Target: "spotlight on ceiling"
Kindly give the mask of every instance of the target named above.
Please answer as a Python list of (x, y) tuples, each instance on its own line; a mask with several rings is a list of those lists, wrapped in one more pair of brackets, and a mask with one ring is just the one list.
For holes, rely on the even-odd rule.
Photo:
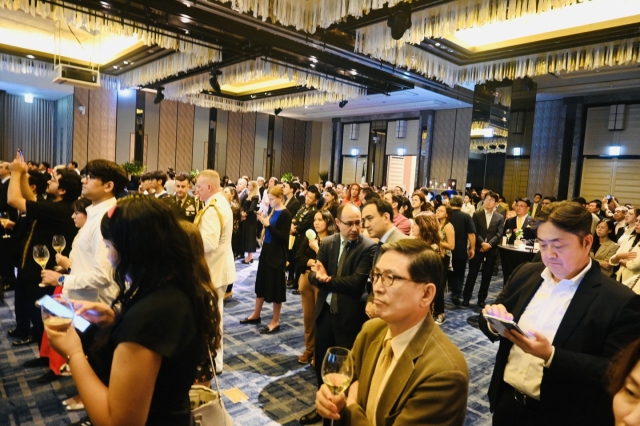
[(347, 105), (348, 101), (349, 100), (341, 100), (343, 101), (339, 102), (339, 108), (343, 108)]
[(387, 22), (387, 26), (391, 28), (391, 35), (394, 40), (400, 40), (403, 36), (406, 30), (412, 27), (411, 18), (411, 6), (406, 3), (402, 3), (396, 7), (394, 12), (390, 16)]
[(276, 108), (274, 111), (275, 115), (277, 116), (284, 110), (281, 108)]
[(164, 89), (164, 87), (158, 87), (156, 96), (153, 102), (155, 103), (153, 104), (158, 104), (163, 101), (165, 97), (163, 93), (162, 92)]
[(210, 79), (209, 81), (210, 85), (215, 92), (220, 93), (221, 93), (221, 88), (217, 78), (220, 73), (221, 72), (217, 70), (213, 70), (210, 74)]

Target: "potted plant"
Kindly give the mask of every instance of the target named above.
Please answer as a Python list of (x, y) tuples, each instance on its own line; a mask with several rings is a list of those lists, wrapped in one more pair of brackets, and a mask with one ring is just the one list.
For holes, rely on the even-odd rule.
[(146, 167), (142, 162), (142, 161), (137, 160), (133, 160), (135, 161), (123, 163), (122, 166), (129, 176), (130, 175), (131, 177), (136, 176), (140, 176), (145, 172), (146, 168)]
[(282, 175), (281, 180), (283, 182), (290, 182), (293, 180), (293, 176), (291, 172), (289, 172)]
[(319, 172), (319, 177), (320, 181), (324, 183), (328, 181), (329, 179), (329, 172), (326, 170)]

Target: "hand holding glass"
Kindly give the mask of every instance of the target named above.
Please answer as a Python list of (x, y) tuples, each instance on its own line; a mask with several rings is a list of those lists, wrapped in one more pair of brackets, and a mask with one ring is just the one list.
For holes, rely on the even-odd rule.
[[(54, 249), (58, 254), (62, 254), (62, 252), (66, 246), (66, 241), (64, 236), (62, 235), (53, 235), (52, 245)], [(52, 269), (55, 271), (60, 271), (65, 269), (59, 266), (56, 266)]]
[(10, 238), (10, 235), (8, 235), (6, 230), (6, 226), (10, 219), (9, 214), (6, 212), (1, 212), (0, 215), (0, 224), (3, 226), (4, 230), (4, 234), (2, 238)]
[[(45, 268), (50, 256), (48, 249), (45, 245), (37, 245), (33, 247), (33, 257), (36, 263), (40, 265), (43, 271)], [(44, 287), (47, 285), (41, 282), (39, 285), (40, 287)]]
[[(324, 358), (321, 371), (324, 384), (329, 388), (333, 395), (337, 395), (344, 391), (349, 387), (354, 375), (354, 366), (353, 359), (349, 350), (341, 347), (332, 347), (327, 350)], [(333, 419), (331, 422), (333, 426)]]
[(62, 332), (66, 331), (72, 323), (74, 318), (74, 312), (73, 305), (69, 299), (62, 294), (55, 294), (50, 297), (53, 299), (53, 303), (41, 303), (41, 313), (43, 322), (45, 327), (55, 331)]

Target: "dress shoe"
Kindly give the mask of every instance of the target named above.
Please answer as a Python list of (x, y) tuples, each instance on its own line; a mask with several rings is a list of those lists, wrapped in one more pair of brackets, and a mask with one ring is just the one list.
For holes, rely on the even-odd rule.
[(243, 260), (241, 263), (246, 265), (251, 264), (253, 263), (253, 259), (252, 259), (249, 261)]
[(302, 416), (299, 420), (300, 423), (304, 425), (319, 423), (322, 419), (322, 418), (318, 413), (314, 407), (313, 411), (310, 412)]
[(452, 299), (452, 303), (456, 306), (460, 306), (461, 304), (461, 302), (460, 298), (453, 296)]
[(296, 295), (300, 295), (301, 294), (299, 289), (296, 289), (292, 291), (292, 294)]
[(280, 331), (280, 325), (278, 325), (273, 328), (266, 327), (262, 328), (259, 330), (260, 334), (270, 334), (275, 333)]
[(27, 338), (19, 340), (12, 342), (12, 345), (17, 347), (18, 346), (23, 346), (31, 344), (37, 342), (30, 336), (27, 337)]
[(28, 334), (24, 334), (20, 333), (17, 329), (12, 329), (7, 332), (7, 334), (8, 336), (13, 338), (22, 339), (26, 339), (28, 336)]
[(306, 351), (298, 358), (298, 363), (304, 365), (309, 364), (313, 358), (313, 354), (312, 352), (310, 353)]
[(483, 301), (478, 301), (477, 306), (482, 309), (486, 306), (486, 303)]
[(294, 284), (293, 280), (290, 280), (286, 281), (286, 287), (290, 289), (293, 288), (294, 288)]
[(35, 358), (27, 361), (22, 364), (26, 368), (47, 367), (49, 366), (49, 358), (47, 357), (38, 357), (40, 358)]
[(243, 320), (240, 320), (240, 323), (243, 324), (260, 324), (261, 322), (261, 317), (260, 317), (253, 319), (249, 319), (248, 317)]
[(464, 307), (469, 307), (470, 302), (469, 299), (464, 299), (461, 304)]
[(52, 370), (49, 370), (48, 372), (41, 376), (36, 379), (37, 383), (43, 384), (52, 382), (59, 379), (60, 377), (55, 374)]

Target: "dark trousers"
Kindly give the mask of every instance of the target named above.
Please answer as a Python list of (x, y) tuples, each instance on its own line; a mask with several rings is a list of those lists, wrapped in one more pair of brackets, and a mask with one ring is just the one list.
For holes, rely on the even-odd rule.
[(30, 325), (29, 302), (27, 283), (25, 277), (19, 272), (15, 288), (15, 297), (14, 301), (15, 305), (16, 331), (16, 335), (25, 338), (30, 334)]
[(514, 388), (504, 383), (493, 414), (493, 418), (492, 422), (493, 426), (511, 426), (515, 425), (522, 426), (537, 426), (549, 424), (545, 419), (543, 415), (544, 411), (540, 407), (534, 408), (524, 405), (516, 400), (514, 396)]
[[(30, 292), (30, 297), (28, 302), (29, 316), (32, 325), (31, 332), (32, 337), (37, 343), (39, 348), (41, 347), (42, 337), (44, 333), (44, 327), (40, 307), (36, 306), (36, 301), (46, 295), (51, 296), (56, 288), (52, 286), (48, 286), (43, 288), (38, 287)], [(37, 286), (39, 282), (35, 284)]]
[(482, 265), (482, 276), (480, 288), (478, 294), (478, 302), (485, 302), (490, 284), (497, 255), (490, 255), (488, 256), (476, 250), (476, 255), (469, 261), (469, 272), (466, 281), (463, 294), (464, 299), (467, 300), (471, 299), (476, 280), (481, 267)]
[(450, 261), (450, 255), (445, 255), (443, 259), (443, 265), (445, 272), (445, 276), (443, 281), (436, 286), (436, 293), (434, 301), (434, 315), (438, 315), (445, 312), (445, 304), (444, 300), (447, 280), (447, 273)]
[(448, 280), (449, 290), (452, 296), (458, 298), (462, 298), (462, 290), (463, 290), (466, 265), (468, 258), (466, 254), (463, 256), (457, 256), (454, 254), (451, 259), (453, 271), (448, 271)]

